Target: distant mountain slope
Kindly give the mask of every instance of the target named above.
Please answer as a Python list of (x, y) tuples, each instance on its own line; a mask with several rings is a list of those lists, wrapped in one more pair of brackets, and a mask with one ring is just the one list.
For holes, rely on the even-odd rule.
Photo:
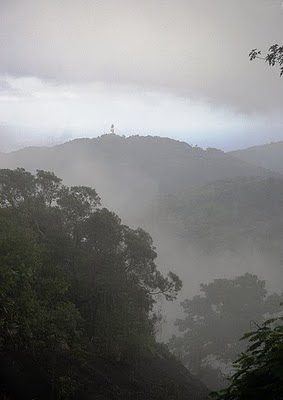
[(147, 137), (134, 136), (126, 138), (115, 135), (104, 135), (94, 139), (78, 139), (51, 148), (43, 147), (31, 147), (12, 153), (0, 155), (0, 168), (7, 168), (23, 167), (29, 170), (44, 169), (53, 171), (64, 179), (67, 184), (81, 184), (94, 186), (102, 197), (105, 204), (130, 221), (139, 214), (145, 215), (144, 210), (152, 206), (159, 194), (172, 194), (189, 191), (193, 187), (200, 186), (216, 180), (244, 176), (272, 176), (272, 172), (251, 165), (219, 150), (213, 149), (203, 150), (197, 147), (192, 147), (187, 143), (165, 138), (147, 136)]
[(257, 146), (251, 147), (246, 149), (234, 151), (226, 154), (234, 156), (241, 160), (249, 163), (253, 165), (258, 166), (269, 169), (276, 172), (283, 174), (283, 141), (273, 143)]

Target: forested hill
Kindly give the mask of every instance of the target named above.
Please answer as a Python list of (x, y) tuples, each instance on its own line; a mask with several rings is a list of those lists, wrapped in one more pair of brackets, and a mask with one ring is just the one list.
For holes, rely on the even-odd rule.
[(0, 175), (0, 398), (12, 400), (28, 399), (125, 400), (129, 399), (152, 400), (164, 399), (201, 400), (207, 397), (207, 389), (172, 357), (166, 347), (157, 343), (155, 339), (155, 323), (158, 318), (153, 309), (158, 295), (169, 301), (175, 299), (182, 285), (180, 279), (172, 272), (164, 277), (155, 264), (156, 253), (150, 236), (141, 229), (134, 230), (123, 224), (117, 216), (102, 206), (95, 189), (83, 186), (67, 187), (52, 172), (38, 171), (35, 176), (22, 169), (12, 170), (2, 169)]
[(278, 142), (257, 146), (251, 147), (246, 149), (234, 151), (227, 154), (232, 155), (243, 161), (248, 162), (253, 165), (263, 167), (283, 174), (283, 141)]
[[(39, 164), (42, 168), (47, 168), (66, 174), (69, 170), (77, 167), (76, 160), (81, 164), (85, 162), (85, 166), (92, 166), (91, 176), (95, 177), (98, 172), (95, 167), (105, 166), (106, 169), (111, 168), (113, 173), (119, 175), (128, 171), (143, 175), (154, 182), (162, 192), (170, 193), (181, 190), (185, 190), (192, 186), (201, 186), (211, 181), (239, 176), (265, 176), (271, 174), (265, 169), (254, 167), (219, 150), (210, 148), (206, 150), (191, 146), (187, 143), (166, 138), (147, 136), (132, 136), (127, 138), (121, 136), (108, 134), (94, 139), (78, 139), (50, 148), (30, 147), (1, 157), (1, 165), (5, 164), (10, 167), (21, 166), (31, 169), (38, 168)], [(125, 173), (124, 180), (128, 177), (129, 173)]]
[(148, 209), (157, 206), (157, 196), (189, 191), (193, 187), (200, 186), (216, 180), (241, 176), (269, 176), (273, 174), (262, 168), (258, 168), (216, 149), (204, 150), (198, 147), (193, 147), (186, 143), (166, 138), (133, 136), (128, 138), (109, 134), (93, 139), (78, 139), (51, 148), (45, 147), (31, 147), (7, 154), (0, 155), (0, 167), (5, 168), (23, 167), (33, 172), (37, 169), (43, 169), (53, 171), (62, 178), (67, 184), (88, 185), (96, 187), (105, 205), (116, 211), (128, 223), (135, 223), (140, 224), (148, 213)]

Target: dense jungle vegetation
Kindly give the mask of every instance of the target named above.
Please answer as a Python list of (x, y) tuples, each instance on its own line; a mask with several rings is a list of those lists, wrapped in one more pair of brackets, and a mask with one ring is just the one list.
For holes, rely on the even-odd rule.
[[(16, 399), (25, 394), (31, 398), (62, 399), (83, 398), (91, 387), (95, 386), (95, 393), (107, 393), (106, 398), (123, 398), (136, 389), (121, 390), (121, 378), (116, 385), (107, 383), (105, 366), (126, 371), (130, 385), (135, 386), (142, 377), (135, 376), (138, 363), (147, 358), (149, 374), (156, 374), (158, 360), (176, 363), (175, 372), (182, 367), (170, 355), (166, 348), (156, 343), (154, 333), (154, 324), (157, 317), (152, 310), (157, 296), (164, 296), (169, 301), (175, 298), (182, 285), (179, 277), (172, 273), (165, 277), (158, 271), (155, 263), (156, 253), (150, 236), (141, 229), (133, 230), (123, 224), (116, 215), (101, 206), (99, 197), (94, 189), (87, 187), (66, 187), (53, 173), (40, 170), (34, 175), (22, 169), (11, 170), (3, 169), (0, 173), (0, 265), (1, 270), (0, 291), (0, 310), (1, 394), (3, 399)], [(178, 387), (159, 372), (159, 383), (143, 385), (139, 397), (147, 390), (150, 398), (170, 398), (170, 392), (177, 393)], [(206, 392), (203, 386), (192, 378), (188, 378), (197, 399)], [(115, 362), (121, 366), (114, 368)]]

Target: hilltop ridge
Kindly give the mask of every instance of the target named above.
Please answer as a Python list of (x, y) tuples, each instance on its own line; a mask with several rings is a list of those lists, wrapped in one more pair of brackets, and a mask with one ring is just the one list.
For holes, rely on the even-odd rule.
[(9, 167), (22, 166), (28, 169), (34, 169), (39, 168), (41, 163), (46, 168), (55, 168), (55, 173), (61, 173), (61, 169), (77, 159), (91, 163), (107, 164), (115, 173), (128, 167), (153, 180), (161, 192), (173, 192), (186, 189), (192, 186), (199, 186), (216, 180), (239, 176), (271, 176), (272, 172), (251, 165), (245, 161), (239, 160), (232, 155), (217, 149), (209, 148), (205, 150), (197, 146), (193, 147), (187, 143), (173, 139), (154, 136), (134, 136), (126, 137), (113, 134), (106, 134), (93, 139), (87, 138), (77, 139), (51, 147), (29, 147), (6, 154), (1, 154), (0, 165)]

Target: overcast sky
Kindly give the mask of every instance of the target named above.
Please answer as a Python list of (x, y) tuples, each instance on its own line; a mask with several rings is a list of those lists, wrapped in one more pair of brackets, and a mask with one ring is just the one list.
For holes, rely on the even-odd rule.
[(0, 0), (0, 124), (1, 146), (5, 147), (9, 135), (32, 136), (42, 140), (49, 135), (54, 136), (59, 140), (77, 136), (96, 136), (108, 131), (111, 123), (115, 123), (117, 134), (151, 134), (173, 137), (204, 146), (214, 146), (226, 149), (283, 139), (283, 79), (276, 68), (271, 69), (262, 61), (249, 62), (248, 53), (256, 47), (266, 51), (272, 43), (283, 44), (283, 9), (281, 0), (77, 0)]

